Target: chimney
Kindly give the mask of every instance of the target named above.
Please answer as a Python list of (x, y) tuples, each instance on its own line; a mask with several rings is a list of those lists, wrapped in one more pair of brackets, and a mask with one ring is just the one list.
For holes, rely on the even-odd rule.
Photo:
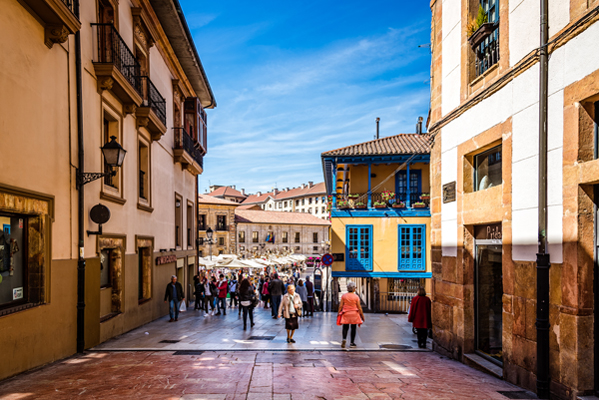
[(308, 186), (307, 185), (303, 183), (302, 182), (301, 188), (304, 189)]
[(418, 116), (418, 121), (416, 125), (416, 132), (417, 134), (421, 134), (423, 133), (422, 130), (423, 117), (421, 115), (419, 118)]
[(262, 195), (262, 193), (261, 192), (257, 192), (256, 195), (257, 197), (258, 195), (258, 197)]
[(278, 195), (279, 191), (276, 187), (273, 192), (275, 196)]
[(376, 134), (375, 139), (379, 139), (380, 138), (379, 133), (379, 126), (380, 118), (377, 117), (376, 120)]
[(236, 189), (236, 186), (234, 185), (229, 186), (233, 189)]
[(245, 190), (243, 187), (241, 190), (242, 195), (246, 196)]
[(308, 187), (311, 188), (315, 185), (314, 184), (313, 181), (309, 181), (308, 183)]

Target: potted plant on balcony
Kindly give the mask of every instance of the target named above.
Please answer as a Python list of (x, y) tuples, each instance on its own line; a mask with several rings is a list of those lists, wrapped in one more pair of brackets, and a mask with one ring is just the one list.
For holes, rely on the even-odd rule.
[(430, 194), (428, 193), (424, 193), (420, 195), (420, 200), (424, 201), (429, 200), (430, 200)]
[(359, 194), (349, 194), (347, 195), (348, 199), (357, 199), (359, 198)]
[(406, 207), (404, 202), (400, 201), (392, 204), (392, 207), (398, 209), (402, 209)]
[(467, 27), (467, 34), (469, 43), (473, 50), (474, 50), (492, 33), (495, 28), (495, 23), (488, 22), (488, 18), (482, 6), (483, 5), (479, 5), (478, 13), (476, 18), (472, 18)]
[(365, 204), (362, 202), (355, 202), (354, 208), (357, 209), (365, 209), (367, 208), (366, 204)]
[(339, 199), (338, 201), (337, 199), (337, 208), (342, 210), (349, 209), (350, 207), (350, 206), (346, 200)]
[(382, 201), (390, 205), (395, 198), (395, 193), (391, 191), (385, 191), (381, 193), (381, 195)]
[(423, 202), (417, 202), (412, 204), (413, 208), (426, 208), (426, 204)]
[(383, 201), (378, 201), (374, 203), (374, 208), (380, 209), (383, 208), (387, 208), (387, 203)]

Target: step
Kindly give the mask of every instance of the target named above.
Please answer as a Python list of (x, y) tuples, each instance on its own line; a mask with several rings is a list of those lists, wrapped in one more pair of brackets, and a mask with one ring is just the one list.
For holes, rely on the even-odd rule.
[(503, 369), (499, 366), (490, 361), (483, 357), (477, 354), (471, 353), (467, 354), (464, 354), (464, 363), (469, 366), (494, 376), (500, 379), (504, 378), (503, 377)]

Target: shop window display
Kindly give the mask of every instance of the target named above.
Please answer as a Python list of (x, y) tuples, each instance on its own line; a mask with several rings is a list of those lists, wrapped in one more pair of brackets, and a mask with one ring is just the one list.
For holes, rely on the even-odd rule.
[(25, 217), (19, 216), (12, 216), (0, 214), (0, 248), (0, 307), (27, 301), (27, 272), (25, 260), (25, 231), (24, 227), (28, 225)]

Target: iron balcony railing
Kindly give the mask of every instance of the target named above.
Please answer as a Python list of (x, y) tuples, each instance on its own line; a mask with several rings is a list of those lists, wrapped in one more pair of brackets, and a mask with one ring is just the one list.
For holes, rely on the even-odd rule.
[(142, 85), (142, 94), (144, 101), (144, 106), (150, 107), (158, 117), (165, 126), (166, 124), (166, 101), (152, 82), (148, 76), (142, 76), (138, 78), (140, 78)]
[(146, 199), (145, 190), (145, 171), (141, 170), (139, 172), (139, 197), (143, 199)]
[[(370, 193), (370, 209), (377, 208), (405, 208), (409, 209), (420, 208), (429, 208), (430, 204), (430, 197), (427, 193), (411, 192), (409, 196), (410, 200), (408, 203), (408, 193), (399, 193), (389, 200), (384, 193)], [(345, 195), (337, 195), (336, 200), (335, 209), (368, 209), (368, 193), (352, 193)]]
[(174, 128), (175, 132), (175, 148), (185, 150), (203, 169), (203, 156), (201, 152), (195, 145), (193, 140), (185, 130), (185, 129), (181, 127), (179, 128)]
[(495, 29), (489, 35), (475, 50), (476, 55), (475, 66), (476, 77), (481, 75), (498, 62), (500, 57), (499, 40), (499, 23), (495, 23)]
[(62, 0), (62, 1), (73, 14), (78, 18), (79, 18), (79, 1), (77, 0)]
[(142, 87), (140, 73), (140, 64), (132, 52), (128, 47), (116, 29), (112, 24), (91, 24), (93, 30), (96, 30), (97, 46), (97, 53), (94, 61), (98, 63), (105, 63), (114, 65), (137, 92), (142, 96)]

